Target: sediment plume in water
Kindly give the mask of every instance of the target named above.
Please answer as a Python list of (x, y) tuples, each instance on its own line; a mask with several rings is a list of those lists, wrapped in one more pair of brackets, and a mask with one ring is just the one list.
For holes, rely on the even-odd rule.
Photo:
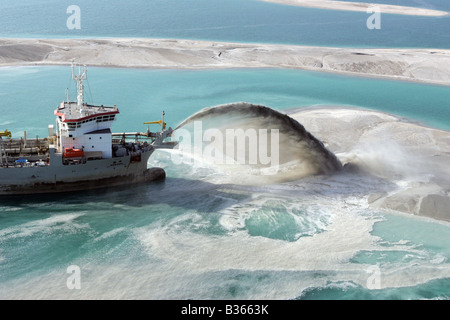
[(191, 152), (197, 159), (200, 155), (203, 162), (212, 162), (233, 176), (239, 176), (242, 181), (246, 181), (245, 177), (263, 177), (272, 182), (277, 182), (297, 179), (308, 176), (322, 174), (331, 174), (342, 169), (342, 165), (338, 158), (318, 139), (305, 129), (299, 122), (285, 114), (279, 112), (268, 107), (243, 102), (239, 102), (203, 109), (185, 120), (176, 128), (174, 136), (181, 139), (184, 144), (183, 152)]

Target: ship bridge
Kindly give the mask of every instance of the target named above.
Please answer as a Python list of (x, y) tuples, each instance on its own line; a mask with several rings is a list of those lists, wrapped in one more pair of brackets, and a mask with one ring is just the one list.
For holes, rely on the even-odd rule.
[(80, 71), (76, 76), (72, 71), (72, 76), (77, 85), (77, 101), (73, 102), (69, 101), (62, 102), (54, 112), (58, 128), (58, 148), (60, 153), (64, 153), (66, 149), (77, 149), (87, 152), (92, 152), (101, 153), (103, 158), (112, 158), (112, 141), (111, 126), (119, 111), (116, 106), (112, 107), (90, 105), (84, 102), (84, 87), (83, 82), (87, 77), (87, 68)]
[(85, 104), (80, 106), (75, 102), (62, 102), (59, 107), (55, 110), (55, 114), (57, 117), (58, 124), (67, 136), (73, 137), (77, 137), (89, 132), (94, 131), (109, 129), (119, 111), (117, 107), (113, 107), (97, 106)]

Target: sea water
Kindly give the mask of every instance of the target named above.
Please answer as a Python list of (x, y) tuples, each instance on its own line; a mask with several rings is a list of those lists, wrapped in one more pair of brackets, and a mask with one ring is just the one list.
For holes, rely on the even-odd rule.
[[(392, 47), (449, 48), (450, 38), (450, 16), (438, 17), (423, 17), (381, 14), (381, 29), (371, 30), (367, 28), (366, 23), (370, 15), (365, 12), (349, 12), (287, 6), (253, 0), (142, 0), (126, 1), (52, 0), (39, 1), (33, 0), (3, 0), (0, 4), (0, 37), (54, 37), (132, 37), (200, 39), (219, 41), (277, 43), (305, 45), (364, 47)], [(80, 29), (67, 29), (67, 19), (71, 16), (65, 12), (70, 5), (77, 5), (80, 9)], [(434, 9), (448, 10), (448, 0), (433, 0)], [(416, 5), (415, 1), (407, 1), (411, 5)]]
[[(450, 229), (447, 223), (400, 213), (370, 209), (367, 204), (367, 195), (386, 188), (386, 181), (351, 174), (259, 185), (234, 184), (216, 167), (201, 163), (174, 163), (172, 151), (159, 150), (150, 158), (149, 166), (161, 166), (167, 171), (167, 181), (140, 186), (43, 196), (1, 198), (0, 206), (0, 297), (8, 299), (35, 298), (190, 299), (448, 299), (450, 295)], [(369, 33), (365, 27), (366, 14), (361, 14), (280, 6), (253, 1), (162, 1), (123, 3), (77, 1), (82, 10), (82, 29), (74, 33), (67, 30), (65, 9), (73, 2), (28, 0), (19, 2), (1, 1), (1, 32), (3, 36), (38, 37), (114, 36), (171, 37), (260, 42), (360, 46), (448, 47), (448, 18), (419, 18), (382, 15), (382, 33)], [(88, 102), (118, 106), (121, 112), (113, 127), (114, 132), (146, 130), (145, 121), (159, 120), (162, 110), (169, 126), (175, 127), (185, 119), (203, 108), (225, 103), (244, 101), (264, 105), (283, 112), (302, 107), (326, 105), (365, 108), (387, 112), (432, 127), (449, 130), (450, 93), (448, 87), (377, 79), (358, 78), (297, 70), (268, 69), (198, 70), (160, 70), (89, 68), (86, 92)], [(74, 90), (69, 67), (12, 67), (0, 69), (0, 130), (8, 129), (18, 138), (26, 130), (28, 136), (47, 136), (47, 125), (54, 123), (53, 111), (65, 97), (65, 89)], [(440, 10), (445, 2), (428, 2)], [(79, 270), (77, 281), (73, 281), (73, 270)]]
[[(121, 114), (114, 126), (117, 132), (130, 131), (130, 126), (138, 130), (144, 130), (148, 127), (142, 122), (159, 120), (164, 110), (167, 123), (174, 128), (185, 119), (194, 113), (204, 108), (227, 103), (243, 101), (267, 106), (277, 110), (285, 110), (308, 106), (335, 105), (368, 108), (390, 113), (424, 125), (447, 130), (450, 128), (450, 89), (445, 86), (347, 76), (308, 71), (279, 69), (187, 70), (169, 70), (102, 68), (89, 68), (85, 91), (86, 101), (93, 104), (116, 105), (120, 108)], [(66, 88), (74, 99), (76, 87), (72, 79), (70, 67), (13, 67), (3, 68), (0, 77), (0, 95), (2, 99), (2, 113), (0, 125), (13, 131), (14, 137), (21, 137), (25, 129), (33, 137), (37, 135), (42, 137), (48, 135), (47, 124), (54, 124), (53, 111), (66, 97)], [(27, 116), (34, 110), (32, 120)]]

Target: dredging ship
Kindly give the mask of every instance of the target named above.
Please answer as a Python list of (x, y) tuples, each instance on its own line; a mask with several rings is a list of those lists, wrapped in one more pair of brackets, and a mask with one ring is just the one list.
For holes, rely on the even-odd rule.
[(74, 191), (131, 184), (163, 179), (165, 178), (165, 171), (161, 168), (148, 168), (148, 160), (156, 148), (170, 148), (174, 144), (164, 141), (172, 132), (171, 128), (166, 129), (163, 111), (162, 120), (144, 123), (149, 124), (155, 123), (161, 125), (161, 131), (155, 132), (134, 132), (112, 133), (111, 126), (120, 112), (116, 106), (111, 107), (91, 105), (84, 102), (84, 86), (83, 81), (87, 79), (87, 67), (79, 68), (78, 74), (74, 74), (74, 67), (72, 64), (72, 75), (77, 87), (77, 101), (62, 101), (54, 112), (56, 119), (56, 129), (54, 125), (48, 125), (49, 135), (45, 138), (27, 139), (25, 131), (23, 138), (12, 138), (11, 132), (7, 130), (0, 132), (0, 195), (33, 194)]

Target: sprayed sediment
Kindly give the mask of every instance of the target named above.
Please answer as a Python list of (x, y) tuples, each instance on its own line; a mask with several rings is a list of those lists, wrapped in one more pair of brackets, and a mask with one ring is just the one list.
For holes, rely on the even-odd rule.
[[(245, 148), (246, 159), (250, 158), (249, 151), (253, 147), (254, 152), (259, 151), (255, 145), (267, 142), (271, 157), (276, 157), (276, 163), (271, 162), (269, 166), (273, 169), (276, 165), (276, 172), (272, 174), (261, 174), (261, 170), (257, 171), (260, 176), (264, 176), (272, 182), (286, 181), (313, 175), (324, 174), (331, 174), (342, 169), (342, 165), (338, 158), (318, 139), (309, 132), (297, 121), (287, 115), (267, 107), (243, 102), (226, 104), (204, 109), (193, 115), (184, 121), (175, 129), (176, 133), (183, 129), (192, 131), (195, 123), (201, 122), (203, 130), (213, 129), (219, 132), (221, 136), (225, 136), (231, 130), (242, 134), (236, 138), (248, 139), (242, 142), (240, 147)], [(230, 154), (230, 150), (240, 152), (233, 147), (229, 149), (225, 143), (215, 144), (216, 151), (226, 154), (227, 159), (237, 160), (235, 154)], [(255, 163), (251, 165), (244, 163), (248, 167), (264, 169), (269, 167), (261, 163)], [(267, 134), (277, 132), (276, 141), (273, 135), (270, 141), (264, 140), (266, 131)], [(249, 133), (255, 132), (253, 143)], [(242, 165), (238, 168), (233, 166), (234, 171), (242, 169)]]
[(449, 158), (450, 135), (448, 131), (430, 128), (416, 123), (412, 123), (398, 116), (375, 111), (355, 108), (326, 106), (314, 108), (303, 108), (290, 112), (290, 116), (296, 119), (301, 119), (304, 126), (320, 139), (328, 144), (329, 149), (335, 153), (342, 162), (349, 163), (356, 167), (358, 176), (368, 175), (382, 179), (384, 185), (390, 185), (389, 190), (383, 190), (382, 184), (375, 188), (367, 197), (369, 207), (387, 209), (450, 222), (450, 181)]
[[(370, 184), (378, 181), (367, 194), (367, 204), (372, 207), (392, 210), (449, 221), (450, 217), (447, 209), (449, 201), (448, 160), (448, 132), (418, 125), (396, 116), (370, 110), (342, 107), (338, 109), (330, 107), (299, 109), (288, 114), (284, 114), (264, 106), (241, 102), (222, 105), (201, 110), (181, 123), (175, 131), (183, 129), (192, 129), (195, 122), (200, 121), (205, 129), (215, 128), (222, 132), (232, 128), (278, 129), (280, 133), (278, 148), (279, 152), (279, 170), (273, 175), (251, 175), (244, 165), (230, 166), (226, 176), (229, 180), (220, 180), (236, 184), (267, 184), (291, 181), (319, 175), (330, 175), (341, 172), (353, 174), (355, 178)], [(349, 164), (344, 171), (342, 163)]]

